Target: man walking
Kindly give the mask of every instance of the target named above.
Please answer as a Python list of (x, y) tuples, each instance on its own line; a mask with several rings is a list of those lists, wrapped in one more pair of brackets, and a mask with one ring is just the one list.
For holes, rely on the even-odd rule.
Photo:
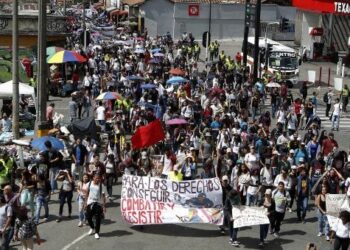
[(271, 233), (275, 233), (274, 234), (275, 237), (279, 237), (280, 225), (284, 218), (286, 209), (287, 208), (287, 204), (290, 200), (289, 191), (288, 193), (285, 189), (285, 185), (283, 181), (280, 181), (276, 190), (273, 191), (272, 196), (272, 197), (275, 202), (276, 209), (275, 214), (275, 219), (271, 225)]
[(339, 98), (336, 98), (335, 103), (333, 107), (332, 118), (332, 128), (333, 132), (335, 130), (339, 131), (340, 115), (340, 102)]
[(297, 204), (297, 211), (298, 221), (302, 221), (305, 225), (306, 210), (307, 212), (308, 205), (308, 201), (310, 184), (310, 180), (306, 174), (306, 170), (303, 167), (300, 173), (300, 174), (297, 178), (297, 195), (298, 199)]

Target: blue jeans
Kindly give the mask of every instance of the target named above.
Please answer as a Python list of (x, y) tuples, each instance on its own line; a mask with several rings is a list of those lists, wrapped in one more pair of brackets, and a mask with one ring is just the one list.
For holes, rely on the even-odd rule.
[(55, 168), (50, 168), (49, 173), (50, 184), (51, 186), (52, 191), (57, 190), (58, 186), (57, 188), (57, 181), (55, 179), (59, 171), (59, 168), (57, 167), (53, 167)]
[(330, 228), (327, 217), (324, 213), (323, 215), (318, 209), (317, 214), (319, 226), (319, 231), (320, 233), (324, 233), (327, 237), (328, 234), (329, 236)]
[(36, 203), (35, 220), (36, 224), (38, 224), (39, 223), (41, 208), (43, 205), (45, 212), (45, 218), (48, 218), (49, 214), (48, 199), (45, 197), (41, 196), (37, 196), (36, 199)]
[(246, 206), (255, 205), (256, 205), (257, 199), (257, 195), (254, 195), (247, 193), (246, 198)]
[(79, 220), (80, 222), (84, 222), (86, 220), (85, 216), (84, 205), (85, 200), (80, 194), (78, 197), (79, 214)]
[(232, 241), (237, 241), (238, 228), (233, 228), (233, 221), (230, 221), (229, 223), (229, 227), (230, 237)]
[(14, 235), (14, 229), (13, 227), (9, 227), (7, 230), (2, 233), (2, 236), (0, 249), (3, 250), (8, 250), (9, 248), (9, 246)]
[(260, 241), (263, 242), (264, 242), (267, 237), (268, 234), (269, 224), (262, 224), (264, 225), (260, 225)]
[(305, 219), (306, 215), (306, 213), (308, 206), (308, 197), (299, 196), (298, 198), (297, 205), (297, 215), (299, 219)]
[(252, 119), (255, 120), (255, 116), (256, 118), (258, 108), (254, 107), (252, 107)]
[(339, 124), (340, 120), (338, 115), (333, 115), (332, 118), (332, 129), (339, 129)]

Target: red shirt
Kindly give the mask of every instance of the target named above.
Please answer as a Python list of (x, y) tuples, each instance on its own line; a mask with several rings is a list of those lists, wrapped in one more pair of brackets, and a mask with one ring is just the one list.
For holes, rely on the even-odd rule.
[(333, 139), (329, 139), (329, 138), (324, 140), (322, 145), (323, 147), (323, 154), (324, 156), (328, 156), (329, 153), (332, 152), (334, 147), (338, 147), (338, 143)]
[(301, 108), (301, 104), (297, 102), (295, 102), (294, 105), (294, 109), (296, 114), (300, 114)]

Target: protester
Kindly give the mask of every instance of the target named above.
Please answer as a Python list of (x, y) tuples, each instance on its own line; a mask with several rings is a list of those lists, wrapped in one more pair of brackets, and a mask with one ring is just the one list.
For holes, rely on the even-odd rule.
[(283, 221), (288, 202), (290, 201), (290, 197), (288, 192), (287, 191), (286, 193), (284, 181), (283, 183), (282, 181), (278, 183), (278, 185), (277, 189), (273, 191), (272, 195), (272, 199), (274, 200), (276, 205), (275, 212), (275, 219), (271, 225), (271, 234), (274, 234), (275, 237), (279, 237), (279, 235), (281, 223)]
[(350, 225), (350, 213), (347, 211), (341, 211), (335, 225), (334, 226), (331, 233), (331, 237), (333, 245), (333, 250), (339, 250), (348, 249), (350, 242), (350, 229), (349, 231)]
[[(92, 180), (88, 183), (85, 207), (86, 207), (86, 218), (88, 222), (90, 227), (89, 234), (90, 235), (94, 234), (95, 238), (98, 239), (100, 238), (100, 227), (103, 216), (106, 212), (106, 200), (105, 191), (103, 190), (102, 179), (100, 172), (95, 172)], [(95, 224), (93, 221), (93, 217), (95, 217)]]
[(231, 190), (227, 195), (225, 203), (224, 210), (225, 216), (229, 222), (229, 230), (230, 232), (229, 237), (230, 235), (229, 243), (234, 246), (239, 246), (240, 244), (237, 240), (238, 228), (234, 228), (233, 225), (234, 225), (234, 221), (232, 213), (232, 207), (234, 206), (238, 206), (241, 204), (239, 194), (236, 190)]

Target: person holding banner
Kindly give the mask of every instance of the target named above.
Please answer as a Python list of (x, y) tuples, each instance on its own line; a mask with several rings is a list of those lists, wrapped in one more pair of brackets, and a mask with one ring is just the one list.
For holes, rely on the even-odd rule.
[[(272, 225), (274, 221), (275, 217), (275, 206), (276, 208), (275, 202), (272, 198), (272, 193), (271, 189), (267, 189), (265, 192), (265, 198), (264, 196), (263, 206), (267, 211), (267, 215), (270, 221), (271, 226)], [(259, 246), (264, 246), (267, 236), (269, 227), (269, 224), (264, 224), (260, 225), (260, 241)]]
[(333, 245), (333, 250), (347, 250), (349, 246), (350, 242), (350, 213), (347, 211), (341, 211), (338, 219), (332, 230), (331, 237)]
[(239, 206), (241, 203), (239, 192), (233, 189), (234, 190), (229, 191), (229, 192), (225, 201), (224, 210), (224, 215), (227, 219), (229, 222), (229, 226), (230, 238), (229, 243), (233, 246), (234, 246), (238, 247), (240, 243), (237, 240), (237, 238), (238, 228), (234, 228), (233, 226), (234, 222), (232, 215), (232, 207), (235, 206)]

